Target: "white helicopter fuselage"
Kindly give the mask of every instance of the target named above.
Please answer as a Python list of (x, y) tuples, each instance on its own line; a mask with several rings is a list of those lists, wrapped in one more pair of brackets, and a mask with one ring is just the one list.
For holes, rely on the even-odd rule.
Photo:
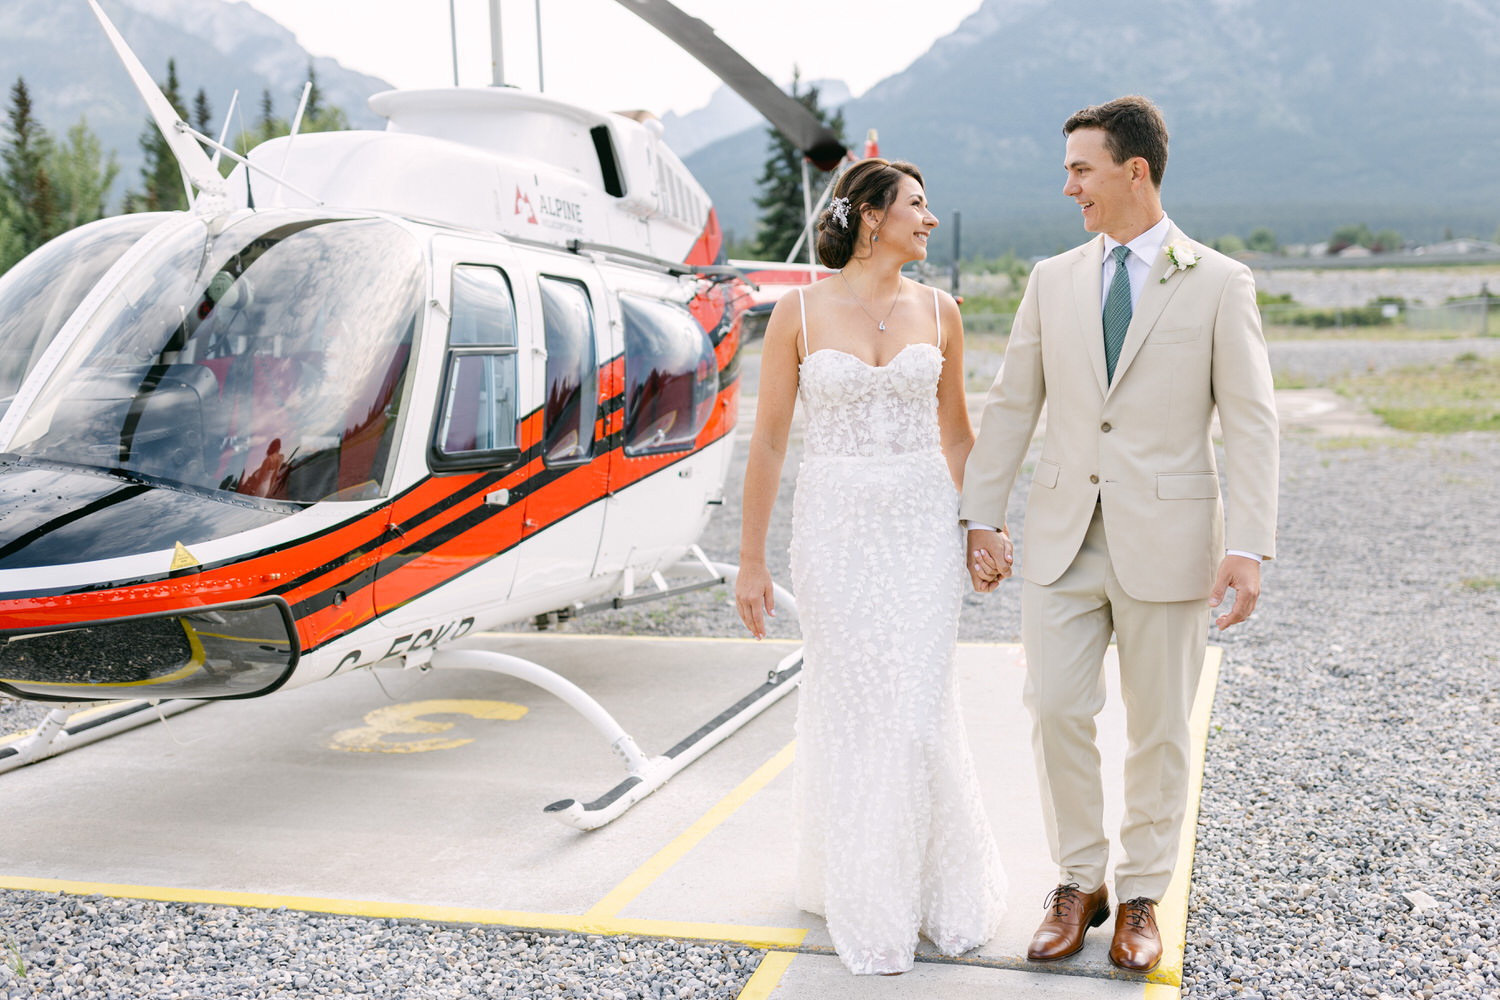
[[(721, 260), (722, 237), (706, 195), (661, 141), (657, 125), (583, 110), (536, 95), (499, 89), (379, 94), (370, 103), (391, 120), (388, 131), (308, 134), (266, 142), (226, 179), (223, 194), (152, 222), (107, 220), (63, 237), (0, 281), (0, 311), (48, 279), (58, 302), (34, 342), (9, 348), (30, 358), (0, 423), (0, 689), (36, 700), (249, 697), (395, 658), (418, 664), (461, 635), (617, 595), (688, 554), (721, 497), (735, 435), (741, 287), (710, 267)], [(110, 240), (112, 254), (89, 286), (59, 293), (55, 273)]]

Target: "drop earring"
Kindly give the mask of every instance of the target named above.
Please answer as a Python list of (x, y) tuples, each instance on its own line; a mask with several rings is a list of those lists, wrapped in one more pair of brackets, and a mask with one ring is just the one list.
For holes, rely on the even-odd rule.
[(872, 243), (878, 243), (879, 239), (878, 231), (872, 235)]

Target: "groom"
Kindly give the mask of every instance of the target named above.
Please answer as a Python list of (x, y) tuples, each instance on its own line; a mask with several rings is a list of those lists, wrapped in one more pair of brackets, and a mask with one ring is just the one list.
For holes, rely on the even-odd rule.
[[(1278, 431), (1270, 370), (1249, 269), (1187, 238), (1163, 213), (1159, 192), (1167, 155), (1167, 131), (1159, 110), (1143, 97), (1126, 97), (1077, 112), (1065, 124), (1065, 195), (1075, 201), (1094, 240), (1036, 265), (1019, 306), (1002, 366), (986, 401), (978, 438), (966, 465), (960, 516), (967, 521), (970, 570), (977, 590), (992, 590), (1010, 570), (1011, 541), (990, 526), (1004, 525), (1008, 500), (1045, 402), (1046, 430), (1027, 505), (1021, 629), (1028, 668), (1024, 699), (1033, 717), (1033, 741), (1045, 828), (1061, 876), (1027, 954), (1037, 961), (1071, 956), (1111, 912), (1105, 880), (1109, 844), (1102, 822), (1102, 782), (1094, 719), (1104, 704), (1103, 660), (1112, 632), (1117, 642), (1128, 742), (1124, 768), (1124, 811), (1114, 883), (1119, 900), (1109, 958), (1118, 967), (1143, 973), (1154, 968), (1163, 953), (1154, 912), (1173, 875), (1188, 786), (1189, 717), (1205, 652), (1208, 613), (1233, 588), (1233, 608), (1215, 620), (1221, 630), (1250, 617), (1260, 590), (1260, 561), (1274, 555), (1278, 473)], [(1226, 539), (1211, 426), (1216, 408), (1222, 430), (1232, 515)]]

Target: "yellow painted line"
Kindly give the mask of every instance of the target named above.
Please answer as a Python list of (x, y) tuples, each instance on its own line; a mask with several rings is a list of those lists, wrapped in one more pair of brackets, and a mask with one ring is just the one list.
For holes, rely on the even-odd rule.
[(1179, 1000), (1181, 992), (1179, 987), (1170, 985), (1147, 983), (1144, 989), (1143, 1000)]
[(771, 951), (767, 953), (759, 964), (755, 972), (738, 995), (738, 1000), (766, 1000), (774, 990), (796, 956), (793, 952)]
[(215, 890), (0, 876), (0, 889), (76, 895), (94, 895), (164, 902), (230, 906), (257, 909), (285, 908), (297, 911), (359, 917), (498, 926), (524, 930), (557, 930), (589, 934), (699, 939), (740, 943), (763, 948), (798, 947), (805, 930), (745, 925), (622, 919), (600, 919), (583, 916), (476, 908)]
[(1222, 647), (1210, 647), (1206, 650), (1204, 665), (1189, 722), (1191, 745), (1188, 797), (1173, 879), (1158, 906), (1157, 919), (1164, 950), (1162, 962), (1147, 978), (1148, 983), (1161, 987), (1162, 992), (1153, 993), (1149, 986), (1146, 995), (1149, 1000), (1171, 1000), (1179, 995), (1183, 968), (1187, 917), (1187, 903), (1190, 885), (1207, 737), (1212, 707), (1223, 656)]
[(592, 933), (609, 934), (627, 934), (645, 937), (680, 938), (741, 943), (760, 948), (797, 948), (808, 933), (805, 928), (794, 928), (627, 918), (592, 919), (585, 915), (584, 920)]
[(587, 912), (586, 916), (598, 919), (612, 918), (655, 880), (787, 767), (794, 759), (795, 739), (783, 748), (681, 834), (617, 886)]

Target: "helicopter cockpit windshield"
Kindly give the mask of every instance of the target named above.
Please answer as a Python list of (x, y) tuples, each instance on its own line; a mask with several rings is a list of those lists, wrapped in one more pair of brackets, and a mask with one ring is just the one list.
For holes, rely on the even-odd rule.
[(113, 288), (26, 410), (7, 450), (20, 457), (147, 476), (188, 486), (295, 503), (373, 498), (385, 493), (426, 275), (418, 242), (393, 223), (376, 219), (331, 220), (287, 213), (262, 213), (239, 220), (215, 235), (205, 224), (187, 221)]
[(81, 226), (57, 237), (7, 271), (0, 281), (0, 414), (58, 332), (101, 277), (143, 235), (169, 217), (162, 213), (139, 213), (106, 218)]

